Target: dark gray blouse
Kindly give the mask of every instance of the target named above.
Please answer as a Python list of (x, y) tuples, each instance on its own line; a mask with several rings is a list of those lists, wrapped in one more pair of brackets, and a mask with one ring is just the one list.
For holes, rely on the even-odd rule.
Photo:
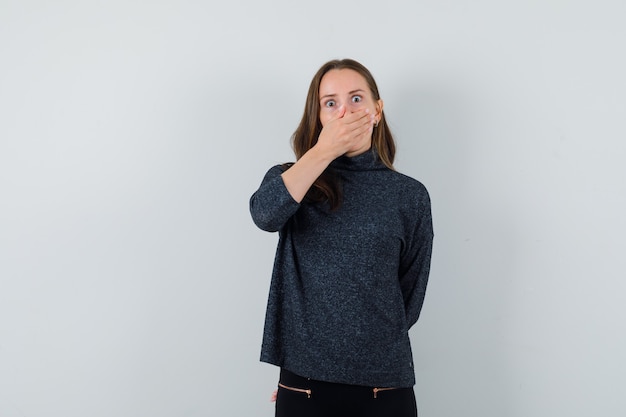
[(386, 387), (411, 387), (416, 383), (408, 331), (420, 315), (428, 279), (433, 236), (430, 200), (426, 188), (418, 181), (387, 168), (373, 150), (351, 158), (342, 156), (330, 165), (342, 177), (344, 194), (342, 206), (337, 211), (330, 211), (325, 204), (297, 203), (288, 192), (281, 177), (282, 168), (276, 165), (268, 171), (259, 188), (250, 198), (250, 211), (256, 226), (267, 231), (280, 231), (268, 302), (261, 356), (261, 360), (284, 368), (299, 375), (317, 380), (358, 385)]

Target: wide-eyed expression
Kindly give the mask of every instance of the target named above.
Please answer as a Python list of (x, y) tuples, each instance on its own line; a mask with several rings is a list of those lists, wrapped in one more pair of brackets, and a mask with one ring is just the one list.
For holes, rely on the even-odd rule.
[(337, 112), (344, 106), (347, 113), (355, 112), (362, 109), (369, 109), (370, 113), (375, 116), (375, 123), (380, 120), (382, 108), (382, 100), (374, 100), (370, 89), (364, 77), (356, 71), (349, 69), (335, 69), (327, 72), (322, 78), (319, 89), (320, 111), (320, 121), (323, 127), (327, 121), (337, 117)]

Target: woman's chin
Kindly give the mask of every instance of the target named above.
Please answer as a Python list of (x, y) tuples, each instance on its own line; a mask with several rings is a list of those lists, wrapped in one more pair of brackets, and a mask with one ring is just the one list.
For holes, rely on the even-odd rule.
[(344, 155), (348, 157), (353, 157), (363, 153), (371, 149), (371, 143), (370, 143), (365, 146), (360, 147), (355, 149), (352, 149), (345, 153)]

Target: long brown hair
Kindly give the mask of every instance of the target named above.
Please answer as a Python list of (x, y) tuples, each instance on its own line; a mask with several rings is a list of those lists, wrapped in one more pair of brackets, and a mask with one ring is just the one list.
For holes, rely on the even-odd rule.
[[(310, 84), (306, 100), (304, 112), (299, 125), (291, 138), (292, 146), (297, 159), (299, 159), (316, 144), (322, 129), (320, 118), (319, 88), (324, 75), (331, 70), (348, 69), (355, 71), (363, 76), (369, 87), (372, 97), (375, 101), (380, 100), (378, 88), (374, 79), (369, 70), (357, 61), (350, 59), (332, 60), (326, 63), (317, 71)], [(341, 205), (343, 194), (340, 178), (329, 166), (314, 183), (304, 199), (311, 202), (327, 202), (333, 211)], [(372, 139), (372, 145), (381, 161), (389, 168), (394, 170), (393, 163), (396, 149), (394, 140), (385, 118), (384, 113), (381, 108), (381, 115), (377, 127), (373, 128)]]

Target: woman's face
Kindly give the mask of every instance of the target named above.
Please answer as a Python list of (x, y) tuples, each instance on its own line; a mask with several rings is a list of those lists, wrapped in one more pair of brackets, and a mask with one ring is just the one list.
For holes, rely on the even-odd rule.
[(364, 77), (354, 70), (348, 69), (335, 69), (327, 72), (322, 78), (319, 89), (320, 111), (320, 122), (324, 127), (326, 122), (336, 117), (336, 113), (344, 106), (347, 112), (355, 112), (362, 109), (369, 109), (371, 114), (375, 115), (375, 124), (380, 121), (383, 104), (382, 100), (374, 100), (369, 87)]

